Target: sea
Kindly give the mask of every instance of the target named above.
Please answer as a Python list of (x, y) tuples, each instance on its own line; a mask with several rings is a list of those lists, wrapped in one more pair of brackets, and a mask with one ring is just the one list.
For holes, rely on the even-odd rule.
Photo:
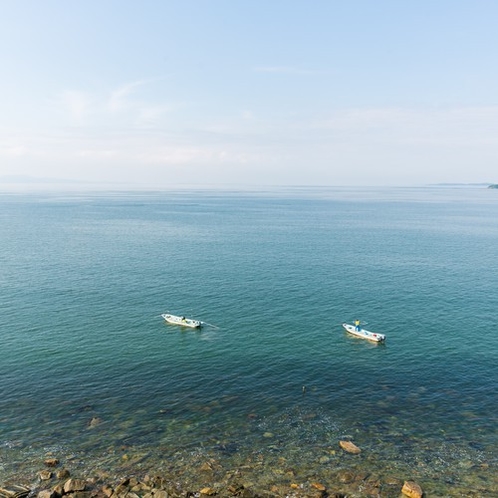
[[(186, 188), (139, 191), (3, 191), (0, 196), (0, 482), (36, 486), (46, 458), (53, 456), (74, 476), (118, 479), (125, 476), (168, 475), (186, 489), (213, 488), (234, 479), (258, 493), (281, 496), (322, 486), (352, 496), (398, 496), (405, 480), (417, 481), (428, 497), (498, 497), (498, 191), (481, 187), (431, 186), (404, 188), (289, 187), (248, 189)], [(361, 320), (364, 328), (388, 336), (383, 345), (348, 336), (341, 324)], [(161, 316), (165, 312), (204, 321), (200, 331), (168, 324)], [(338, 443), (347, 440), (362, 450), (357, 456), (344, 451)]]

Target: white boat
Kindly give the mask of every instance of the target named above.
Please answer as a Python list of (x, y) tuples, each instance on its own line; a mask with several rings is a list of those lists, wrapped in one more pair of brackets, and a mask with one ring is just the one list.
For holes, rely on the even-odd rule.
[(168, 314), (163, 314), (161, 315), (167, 323), (178, 325), (193, 328), (199, 328), (202, 326), (202, 322), (197, 320), (187, 318), (183, 316), (179, 316)]
[(358, 337), (369, 340), (375, 342), (381, 342), (385, 341), (386, 337), (384, 334), (377, 333), (371, 332), (360, 327), (357, 329), (354, 325), (343, 323), (342, 325), (347, 332)]

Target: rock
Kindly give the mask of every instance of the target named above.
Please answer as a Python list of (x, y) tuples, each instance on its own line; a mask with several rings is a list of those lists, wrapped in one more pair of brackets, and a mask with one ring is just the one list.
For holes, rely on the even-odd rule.
[(337, 475), (337, 479), (342, 483), (349, 483), (354, 482), (355, 478), (354, 474), (350, 471), (346, 470), (340, 470)]
[(201, 466), (199, 470), (204, 471), (212, 471), (212, 467), (210, 463), (208, 462), (204, 462)]
[(54, 491), (55, 495), (59, 497), (63, 495), (64, 494), (63, 485), (61, 484), (57, 484), (53, 489), (53, 493)]
[(326, 488), (323, 484), (316, 482), (312, 483), (311, 482), (311, 486), (316, 489), (320, 491), (325, 491), (326, 489)]
[(213, 488), (207, 487), (200, 489), (200, 494), (210, 496), (216, 494), (216, 492)]
[(53, 475), (51, 471), (49, 470), (43, 470), (38, 473), (38, 476), (41, 481), (46, 481), (51, 479)]
[(421, 498), (423, 497), (423, 493), (422, 489), (419, 484), (413, 481), (405, 481), (402, 489), (402, 493), (410, 498)]
[(68, 479), (64, 484), (63, 489), (65, 494), (80, 491), (84, 491), (86, 488), (86, 483), (84, 480), (80, 479)]
[(339, 443), (342, 449), (343, 449), (348, 453), (357, 454), (361, 453), (361, 449), (355, 445), (355, 444), (350, 441), (346, 441), (342, 440)]
[(52, 490), (46, 489), (47, 490), (42, 490), (37, 494), (38, 498), (54, 498), (58, 495)]
[(71, 494), (71, 498), (92, 498), (92, 493), (89, 491), (77, 491)]
[(268, 438), (273, 438), (274, 436), (274, 434), (270, 432), (265, 432), (263, 435), (263, 437)]
[(0, 496), (10, 498), (25, 498), (29, 494), (31, 490), (25, 486), (19, 485), (10, 485), (7, 487), (0, 487)]
[(59, 464), (59, 460), (56, 458), (49, 458), (44, 461), (45, 465), (49, 467), (54, 467), (58, 465)]
[(88, 428), (93, 428), (101, 424), (102, 422), (102, 420), (98, 417), (93, 417), (88, 424)]
[(69, 478), (70, 474), (70, 472), (66, 469), (61, 469), (56, 473), (56, 477), (61, 480)]
[(106, 484), (101, 488), (101, 492), (106, 496), (109, 498), (111, 497), (114, 492), (114, 489), (110, 486)]

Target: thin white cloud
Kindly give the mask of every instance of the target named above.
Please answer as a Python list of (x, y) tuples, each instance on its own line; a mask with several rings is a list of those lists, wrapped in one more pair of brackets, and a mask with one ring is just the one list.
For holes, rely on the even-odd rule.
[[(498, 148), (498, 106), (444, 109), (416, 109), (394, 108), (350, 109), (339, 110), (320, 120), (300, 118), (289, 120), (284, 115), (277, 119), (251, 119), (251, 113), (234, 115), (226, 119), (217, 116), (179, 129), (176, 122), (161, 121), (156, 127), (116, 126), (116, 118), (111, 126), (62, 127), (57, 131), (18, 134), (7, 130), (0, 145), (0, 172), (4, 174), (20, 173), (34, 175), (36, 168), (44, 171), (43, 175), (93, 181), (111, 181), (118, 178), (138, 183), (145, 176), (155, 181), (168, 181), (172, 174), (177, 181), (217, 182), (241, 180), (254, 183), (351, 184), (402, 184), (418, 182), (426, 183), (445, 181), (486, 181), (494, 170)], [(142, 118), (153, 120), (169, 109), (159, 107), (143, 111)], [(127, 114), (125, 121), (138, 118)]]
[(60, 101), (64, 110), (75, 120), (81, 120), (91, 112), (93, 108), (93, 99), (91, 95), (85, 92), (72, 90), (66, 90), (61, 94)]
[(111, 92), (107, 105), (108, 109), (113, 112), (121, 111), (126, 109), (130, 107), (129, 98), (136, 90), (136, 89), (144, 85), (149, 81), (145, 80), (140, 80), (134, 82), (128, 83), (119, 87)]

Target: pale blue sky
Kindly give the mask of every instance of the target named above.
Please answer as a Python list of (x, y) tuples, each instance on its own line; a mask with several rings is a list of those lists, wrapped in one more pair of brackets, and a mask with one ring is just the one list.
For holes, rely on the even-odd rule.
[(97, 182), (129, 182), (159, 186), (173, 184), (308, 185), (412, 185), (445, 182), (473, 183), (498, 181), (498, 2), (493, 0), (348, 1), (124, 0), (0, 0), (0, 177), (15, 175)]

